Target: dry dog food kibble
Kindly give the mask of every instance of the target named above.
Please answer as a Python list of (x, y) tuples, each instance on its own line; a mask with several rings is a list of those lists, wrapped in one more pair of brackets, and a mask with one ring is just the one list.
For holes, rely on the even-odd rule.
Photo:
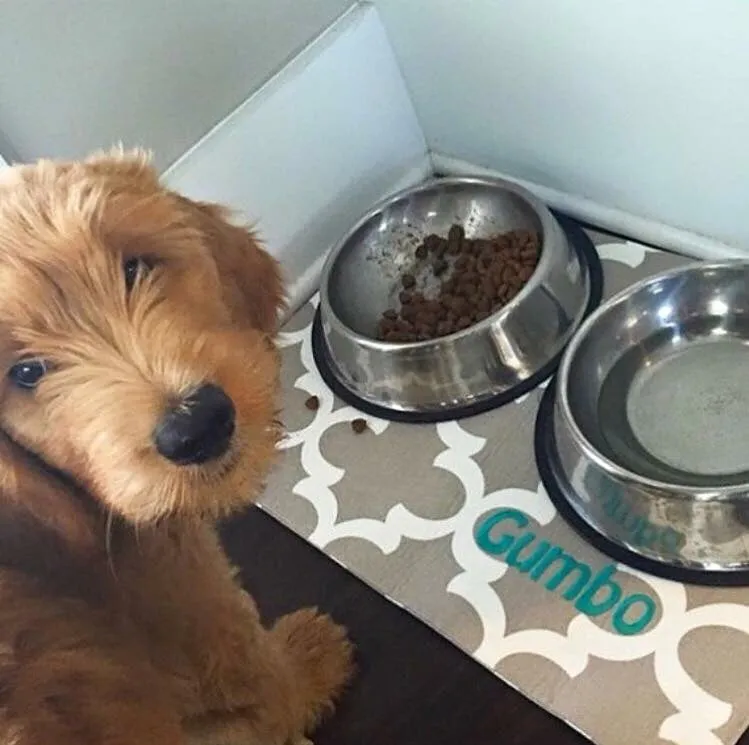
[[(399, 309), (391, 308), (385, 311), (378, 325), (377, 339), (399, 343), (433, 339), (454, 333), (488, 317), (513, 299), (532, 275), (538, 262), (541, 248), (539, 235), (531, 231), (516, 230), (488, 239), (468, 239), (461, 224), (451, 225), (446, 238), (431, 233), (415, 250), (415, 262), (411, 269), (400, 276)], [(419, 289), (419, 277), (436, 277), (437, 289), (431, 291)]]
[(313, 395), (306, 399), (305, 404), (306, 408), (312, 411), (315, 411), (319, 409), (320, 402), (318, 397)]
[(359, 434), (363, 433), (367, 428), (367, 424), (366, 420), (361, 418), (357, 418), (351, 422), (351, 426), (354, 433)]

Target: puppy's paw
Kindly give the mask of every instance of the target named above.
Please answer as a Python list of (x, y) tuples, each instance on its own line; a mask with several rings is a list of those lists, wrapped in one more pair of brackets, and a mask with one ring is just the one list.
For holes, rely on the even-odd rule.
[(306, 702), (308, 727), (312, 727), (331, 709), (334, 701), (341, 693), (354, 674), (353, 647), (347, 636), (347, 631), (326, 615), (320, 613), (315, 609), (303, 609), (280, 618), (273, 628), (273, 633), (277, 640), (284, 645), (299, 676), (298, 681), (303, 688), (302, 695)]

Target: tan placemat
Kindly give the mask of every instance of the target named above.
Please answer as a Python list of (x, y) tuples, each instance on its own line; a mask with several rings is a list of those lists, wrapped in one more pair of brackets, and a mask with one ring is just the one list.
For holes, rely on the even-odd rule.
[[(721, 589), (687, 586), (641, 574), (613, 562), (588, 545), (558, 517), (540, 482), (533, 456), (533, 427), (541, 392), (537, 390), (499, 410), (460, 421), (433, 425), (406, 425), (366, 417), (370, 428), (357, 436), (350, 421), (362, 415), (333, 396), (318, 374), (312, 355), (310, 334), (315, 298), (286, 325), (280, 340), (283, 351), (283, 419), (288, 431), (281, 462), (271, 478), (260, 506), (397, 604), (409, 610), (522, 693), (602, 745), (644, 745), (657, 742), (684, 745), (733, 745), (749, 723), (749, 589)], [(565, 595), (575, 579), (560, 577), (557, 586), (553, 570), (535, 578), (529, 567), (541, 540), (564, 551), (594, 576), (603, 570), (622, 589), (621, 604), (595, 617), (581, 613)], [(646, 276), (682, 263), (684, 259), (590, 232), (604, 261), (606, 297)], [(483, 552), (474, 540), (477, 525), (500, 509), (514, 510), (499, 528), (522, 550), (505, 552), (502, 561)], [(320, 397), (319, 410), (310, 412), (304, 403), (311, 394)], [(601, 602), (607, 595), (604, 589), (588, 602)], [(639, 633), (625, 634), (641, 621)]]

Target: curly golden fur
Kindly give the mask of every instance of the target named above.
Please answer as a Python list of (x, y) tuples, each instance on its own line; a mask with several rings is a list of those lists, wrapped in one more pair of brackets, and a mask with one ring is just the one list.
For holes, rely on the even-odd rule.
[[(42, 161), (0, 172), (0, 541), (0, 745), (282, 745), (300, 740), (330, 708), (352, 674), (352, 651), (343, 629), (311, 608), (283, 617), (270, 629), (263, 628), (251, 598), (241, 590), (216, 535), (215, 520), (250, 502), (261, 490), (281, 433), (275, 418), (279, 360), (273, 343), (278, 312), (285, 302), (278, 265), (247, 230), (232, 224), (219, 206), (194, 202), (163, 187), (144, 153), (117, 151), (99, 153), (81, 162)], [(236, 422), (224, 453), (182, 465), (160, 454), (153, 437), (166, 412), (184, 407), (192, 391), (207, 383), (220, 387), (232, 403)]]

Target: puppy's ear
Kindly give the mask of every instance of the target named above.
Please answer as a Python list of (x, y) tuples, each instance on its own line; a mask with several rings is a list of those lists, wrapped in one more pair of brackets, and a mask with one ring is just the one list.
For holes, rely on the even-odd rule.
[[(87, 496), (79, 493), (77, 488), (52, 472), (36, 458), (0, 432), (0, 514), (6, 519), (2, 520), (4, 528), (13, 529), (12, 523), (7, 525), (7, 516), (11, 514), (21, 515), (27, 523), (38, 525), (48, 533), (56, 535), (64, 545), (68, 546), (81, 556), (96, 550), (96, 518), (87, 505)], [(7, 543), (7, 538), (0, 529), (0, 539)]]
[(270, 335), (275, 334), (278, 324), (279, 313), (286, 308), (286, 297), (279, 263), (263, 249), (252, 232), (231, 222), (228, 210), (218, 205), (191, 200), (179, 195), (175, 195), (184, 207), (191, 211), (207, 240), (218, 269), (226, 298), (235, 322), (239, 325), (250, 325)]

